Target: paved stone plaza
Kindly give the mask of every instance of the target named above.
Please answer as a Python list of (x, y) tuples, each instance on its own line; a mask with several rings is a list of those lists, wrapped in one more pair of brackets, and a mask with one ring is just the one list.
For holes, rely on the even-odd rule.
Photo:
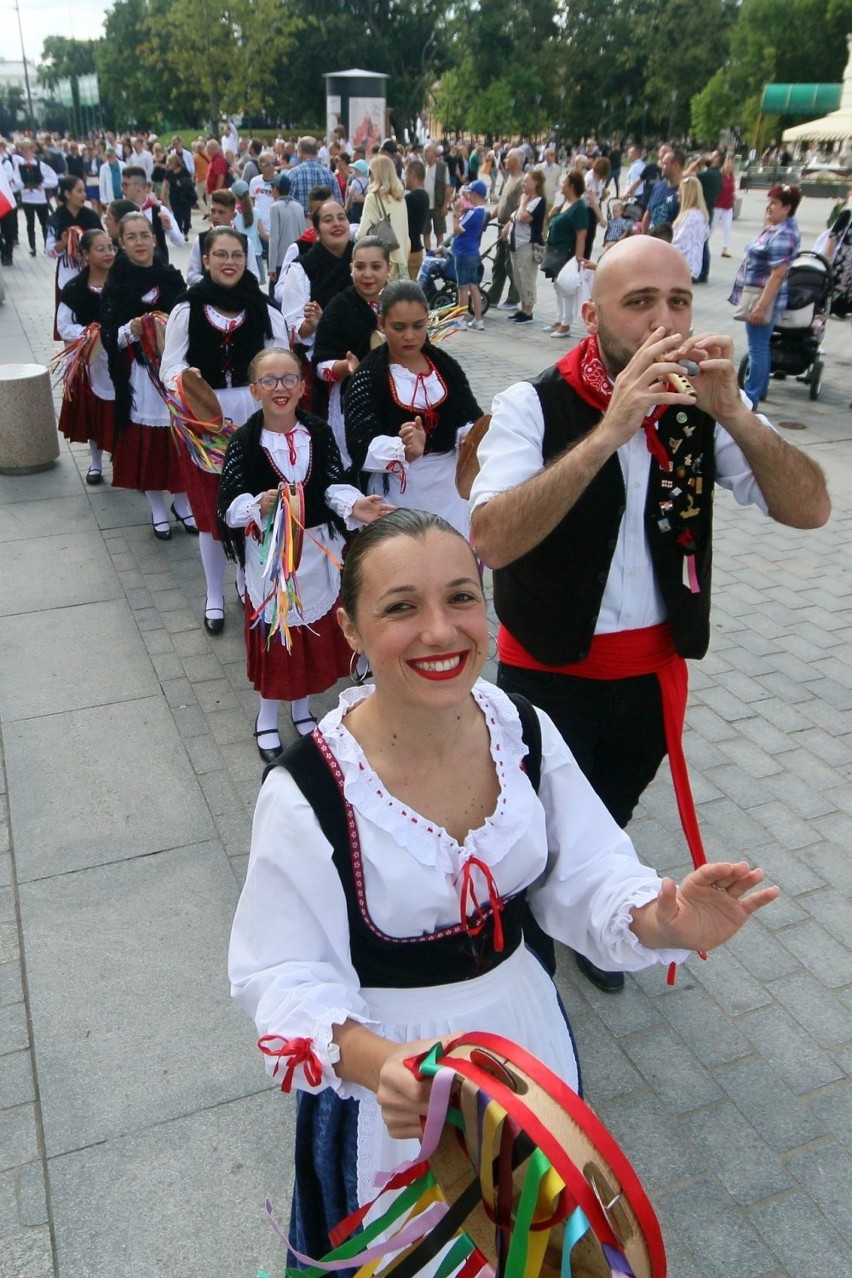
[[(144, 496), (84, 485), (88, 451), (62, 442), (60, 461), (47, 473), (0, 480), (0, 1241), (1, 1278), (255, 1278), (259, 1268), (280, 1276), (284, 1256), (263, 1215), (267, 1195), (287, 1220), (294, 1107), (265, 1077), (250, 1022), (230, 1004), (225, 967), (229, 928), (245, 866), (261, 766), (252, 737), (256, 697), (246, 680), (237, 600), (231, 592), (224, 635), (210, 639), (201, 627), (204, 589), (196, 541), (176, 529), (170, 544), (154, 541)], [(816, 406), (796, 380), (772, 381), (768, 411), (774, 420), (805, 425), (789, 438), (819, 460), (830, 475), (834, 518), (817, 533), (783, 529), (718, 493), (712, 646), (706, 660), (694, 664), (686, 747), (709, 856), (753, 859), (783, 894), (725, 950), (689, 963), (670, 990), (662, 967), (631, 979), (619, 998), (597, 993), (561, 955), (559, 984), (578, 1038), (588, 1096), (636, 1164), (663, 1220), (673, 1278), (837, 1278), (852, 1273), (852, 951), (852, 626), (849, 543), (852, 532), (852, 362), (849, 323), (829, 323), (824, 388)], [(541, 370), (566, 348), (532, 325), (520, 331), (494, 310), (484, 330), (451, 339), (485, 408), (504, 385)], [(0, 362), (48, 361), (52, 344), (53, 265), (22, 250), (3, 275), (8, 297), (0, 312)], [(688, 860), (665, 767), (630, 828), (641, 854), (660, 869), (681, 876)], [(725, 301), (742, 248), (760, 225), (764, 199), (755, 192), (734, 225), (733, 260), (714, 259), (710, 286), (697, 289), (696, 326), (744, 335)], [(823, 227), (829, 202), (804, 201), (800, 218), (807, 246)], [(554, 315), (551, 286), (541, 278), (537, 322)]]

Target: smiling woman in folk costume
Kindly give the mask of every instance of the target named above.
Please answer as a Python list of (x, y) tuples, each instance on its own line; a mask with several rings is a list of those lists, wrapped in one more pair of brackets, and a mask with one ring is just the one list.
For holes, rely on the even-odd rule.
[[(287, 345), (287, 333), (279, 312), (267, 302), (254, 275), (246, 269), (248, 247), (245, 236), (228, 228), (211, 229), (206, 236), (203, 277), (182, 296), (169, 317), (161, 366), (161, 380), (174, 393), (183, 370), (194, 369), (214, 392), (224, 419), (241, 427), (256, 408), (247, 377), (251, 360), (265, 346)], [(205, 629), (215, 636), (224, 627), (224, 598), (223, 583), (226, 557), (221, 545), (216, 513), (220, 472), (205, 469), (192, 441), (178, 433), (177, 445), (183, 481), (199, 533), (199, 547), (206, 580)], [(240, 579), (237, 589), (242, 596), (244, 587)]]
[(156, 384), (158, 357), (151, 341), (150, 314), (171, 312), (185, 285), (181, 272), (155, 258), (155, 239), (149, 222), (142, 212), (125, 214), (118, 229), (121, 251), (117, 256), (102, 295), (101, 315), (102, 339), (108, 355), (110, 373), (115, 389), (115, 443), (113, 455), (113, 486), (144, 491), (150, 505), (154, 535), (160, 540), (171, 539), (171, 527), (162, 491), (172, 494), (171, 511), (187, 532), (197, 534), (181, 476), (177, 452), (171, 435), (169, 410)]
[(398, 510), (355, 537), (343, 571), (340, 622), (352, 649), (367, 654), (376, 685), (346, 691), (312, 737), (292, 744), (264, 780), (254, 817), (251, 856), (231, 936), (229, 971), (234, 997), (255, 1022), (268, 1068), (285, 1089), (298, 1088), (295, 1191), (289, 1233), (294, 1248), (315, 1258), (327, 1254), (331, 1227), (376, 1196), (375, 1176), (416, 1157), (431, 1084), (412, 1075), (404, 1061), (452, 1035), (479, 1029), (502, 1035), (533, 1053), (572, 1088), (580, 1086), (575, 1049), (553, 982), (523, 941), (523, 913), (527, 904), (545, 931), (595, 958), (637, 970), (722, 944), (760, 907), (776, 897), (777, 887), (744, 894), (764, 877), (744, 863), (706, 865), (677, 885), (639, 862), (630, 840), (608, 815), (548, 716), (480, 679), (488, 649), (488, 617), (477, 564), (468, 543), (444, 521), (420, 511)]
[[(107, 355), (99, 341), (97, 353), (92, 360), (80, 350), (75, 361), (76, 376), (69, 367), (58, 425), (61, 433), (72, 443), (89, 443), (91, 462), (86, 477), (87, 484), (96, 485), (102, 483), (102, 453), (113, 448), (113, 418), (115, 393), (109, 374)], [(105, 230), (86, 230), (78, 246), (84, 269), (67, 282), (61, 293), (57, 316), (57, 327), (61, 338), (66, 344), (80, 341), (93, 324), (99, 325), (101, 314), (101, 295), (115, 257), (113, 245)]]
[[(365, 237), (354, 248), (351, 264), (352, 284), (332, 299), (323, 313), (316, 334), (313, 359), (318, 380), (330, 388), (327, 416), (346, 468), (351, 464), (346, 444), (342, 403), (349, 380), (365, 357), (383, 339), (377, 332), (379, 297), (389, 277), (390, 263), (389, 251), (378, 237)], [(319, 394), (316, 387), (314, 399), (318, 410)]]
[[(308, 697), (325, 691), (349, 672), (351, 655), (335, 619), (344, 528), (356, 529), (392, 509), (380, 497), (366, 498), (346, 482), (340, 457), (329, 425), (298, 407), (304, 385), (299, 357), (284, 348), (270, 348), (255, 357), (249, 371), (251, 391), (260, 408), (229, 441), (220, 486), (218, 507), (226, 553), (243, 560), (246, 574), (246, 636), (248, 677), (261, 698), (255, 733), (260, 757), (267, 762), (281, 753), (278, 713), (281, 700), (290, 702), (291, 720), (298, 734), (310, 733), (316, 725)], [(279, 501), (279, 486), (292, 484), (304, 499), (296, 518), (305, 530), (295, 576), (278, 572), (282, 557), (270, 550), (271, 538), (290, 507)], [(270, 516), (279, 512), (278, 523), (270, 526)], [(274, 572), (263, 571), (274, 560)]]
[(368, 355), (349, 382), (344, 405), (346, 438), (355, 476), (360, 473), (367, 491), (386, 494), (393, 504), (427, 510), (442, 516), (466, 536), (469, 527), (467, 504), (459, 495), (454, 482), (459, 443), (481, 413), (462, 368), (443, 348), (428, 342), (428, 304), (421, 287), (412, 281), (402, 280), (388, 284), (381, 295), (379, 324), (387, 343)]

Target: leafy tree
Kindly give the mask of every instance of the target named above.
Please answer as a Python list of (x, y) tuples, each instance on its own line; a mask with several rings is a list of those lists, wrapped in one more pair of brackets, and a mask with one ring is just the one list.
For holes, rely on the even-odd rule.
[[(73, 104), (73, 120), (78, 123), (81, 119), (79, 86), (78, 81), (80, 76), (92, 74), (96, 71), (95, 55), (98, 41), (70, 39), (62, 36), (49, 36), (43, 41), (41, 61), (38, 71), (38, 81), (49, 89), (55, 89), (62, 79), (70, 80)], [(62, 128), (68, 123), (63, 119)]]

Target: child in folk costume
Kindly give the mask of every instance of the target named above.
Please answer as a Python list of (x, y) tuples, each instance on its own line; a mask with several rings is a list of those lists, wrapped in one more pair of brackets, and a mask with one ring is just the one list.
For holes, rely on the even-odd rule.
[(153, 533), (158, 540), (168, 540), (172, 536), (169, 518), (162, 491), (172, 494), (171, 512), (188, 533), (198, 534), (184, 488), (176, 449), (172, 438), (168, 408), (150, 373), (157, 377), (156, 356), (146, 348), (146, 328), (142, 317), (154, 312), (171, 312), (185, 286), (181, 273), (155, 256), (155, 238), (145, 214), (136, 211), (122, 217), (119, 228), (120, 252), (114, 263), (102, 296), (102, 339), (107, 350), (110, 374), (115, 388), (115, 444), (113, 456), (113, 486), (144, 491), (151, 509)]
[(466, 501), (461, 498), (454, 483), (458, 448), (469, 427), (482, 415), (462, 368), (443, 348), (428, 342), (428, 303), (421, 287), (413, 281), (402, 280), (389, 283), (380, 296), (379, 325), (387, 343), (369, 353), (350, 380), (345, 399), (345, 433), (354, 474), (361, 474), (367, 491), (387, 494), (393, 504), (438, 513), (467, 537), (469, 522)]
[[(277, 713), (282, 699), (291, 702), (291, 722), (301, 736), (317, 727), (308, 697), (325, 691), (350, 671), (351, 654), (335, 618), (340, 578), (339, 558), (343, 547), (342, 531), (370, 523), (393, 508), (379, 496), (365, 497), (345, 481), (340, 455), (329, 426), (298, 407), (305, 386), (299, 357), (285, 348), (270, 348), (255, 357), (249, 369), (250, 390), (260, 408), (229, 442), (220, 484), (218, 509), (226, 552), (243, 560), (246, 574), (246, 636), (248, 676), (261, 698), (255, 733), (260, 757), (267, 763), (281, 752)], [(279, 610), (263, 571), (263, 550), (269, 517), (277, 506), (280, 484), (302, 485), (304, 500), (304, 538), (301, 558), (287, 603)]]
[[(75, 376), (68, 375), (58, 425), (61, 433), (72, 443), (89, 443), (90, 464), (86, 477), (87, 485), (99, 485), (102, 481), (102, 453), (113, 448), (113, 418), (115, 393), (109, 374), (106, 350), (101, 346), (94, 360), (87, 364), (82, 360)], [(115, 257), (115, 250), (107, 233), (100, 229), (85, 231), (78, 248), (84, 268), (66, 283), (61, 292), (56, 322), (60, 337), (66, 344), (78, 341), (89, 327), (100, 322), (101, 294)]]
[[(46, 246), (47, 255), (56, 259), (55, 293), (57, 308), (61, 290), (83, 267), (78, 248), (80, 237), (87, 231), (101, 228), (101, 222), (95, 211), (85, 206), (86, 194), (83, 179), (73, 176), (63, 176), (59, 181), (56, 193), (59, 204), (48, 219)], [(55, 321), (54, 340), (60, 340), (58, 321)]]
[[(280, 313), (268, 303), (255, 277), (247, 268), (248, 244), (244, 235), (225, 226), (207, 232), (202, 279), (183, 294), (169, 317), (161, 366), (161, 380), (172, 392), (183, 369), (193, 368), (215, 392), (224, 420), (243, 426), (256, 407), (248, 383), (249, 362), (266, 346), (287, 346), (287, 331)], [(224, 628), (224, 574), (226, 559), (221, 543), (216, 514), (220, 471), (205, 470), (180, 437), (175, 440), (184, 484), (199, 533), (199, 547), (206, 580), (205, 629), (215, 636)], [(237, 591), (243, 595), (244, 585), (240, 572)]]

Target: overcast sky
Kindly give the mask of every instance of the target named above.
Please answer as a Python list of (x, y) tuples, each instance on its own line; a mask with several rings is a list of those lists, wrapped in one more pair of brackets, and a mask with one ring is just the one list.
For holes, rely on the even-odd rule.
[[(33, 62), (39, 62), (44, 39), (52, 34), (81, 39), (93, 39), (102, 35), (104, 15), (110, 5), (103, 0), (75, 0), (71, 3), (60, 0), (19, 0), (24, 42), (27, 58)], [(21, 61), (21, 43), (14, 3), (9, 0), (0, 0), (0, 57), (8, 61)]]

